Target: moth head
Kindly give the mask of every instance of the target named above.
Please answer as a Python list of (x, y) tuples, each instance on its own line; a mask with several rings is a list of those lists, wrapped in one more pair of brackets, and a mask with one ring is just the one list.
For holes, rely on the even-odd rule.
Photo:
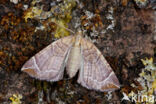
[(84, 36), (83, 35), (82, 30), (79, 28), (77, 31), (76, 35)]
[(82, 31), (78, 31), (76, 34), (75, 39), (75, 46), (78, 46), (79, 47), (81, 43), (82, 37)]

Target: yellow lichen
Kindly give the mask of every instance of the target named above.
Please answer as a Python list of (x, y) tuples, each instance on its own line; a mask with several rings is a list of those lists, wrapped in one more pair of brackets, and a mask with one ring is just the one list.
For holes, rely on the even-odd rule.
[(35, 5), (38, 1), (39, 0), (34, 0), (30, 3), (33, 5)]
[[(59, 20), (57, 21), (53, 21), (58, 24), (56, 25), (60, 25), (58, 26), (57, 27), (57, 28), (55, 32), (55, 36), (54, 34), (55, 38), (65, 37), (63, 36), (68, 36), (69, 34), (69, 30), (68, 32), (65, 28), (69, 28), (68, 27), (67, 23), (63, 20)], [(64, 27), (64, 28), (63, 28), (63, 27)]]
[(17, 94), (13, 94), (13, 96), (9, 98), (11, 100), (11, 104), (22, 104), (22, 102), (20, 100), (22, 99), (22, 95)]
[(153, 91), (156, 91), (156, 78), (152, 84)]
[[(141, 59), (142, 62), (145, 67), (146, 68), (143, 68), (141, 73), (139, 75), (140, 77), (136, 79), (142, 86), (144, 88), (140, 91), (135, 92), (135, 94), (132, 90), (128, 95), (128, 97), (131, 98), (135, 99), (136, 104), (140, 104), (144, 102), (146, 102), (146, 104), (154, 104), (154, 96), (153, 94), (156, 90), (156, 67), (153, 62), (153, 58), (147, 58), (144, 60), (145, 59)], [(134, 85), (133, 87), (138, 87)]]
[(153, 58), (148, 59), (147, 57), (145, 60), (141, 59), (142, 63), (145, 65), (145, 69), (150, 70), (156, 70), (156, 67), (153, 63)]
[(30, 18), (30, 19), (35, 17), (39, 17), (41, 15), (42, 11), (42, 9), (41, 8), (35, 7), (35, 4), (40, 1), (36, 0), (33, 0), (31, 3), (31, 7), (27, 9), (24, 13), (24, 18), (27, 23), (27, 19)]
[[(64, 36), (68, 36), (69, 34), (69, 30), (68, 32), (65, 28), (69, 28), (68, 27), (68, 24), (70, 21), (72, 17), (71, 15), (72, 9), (75, 5), (76, 4), (75, 1), (68, 0), (64, 0), (64, 3), (60, 6), (59, 10), (60, 8), (61, 14), (56, 14), (57, 18), (57, 19), (58, 20), (54, 19), (54, 22), (58, 24), (55, 35), (53, 35), (57, 38), (64, 37)], [(54, 12), (54, 9), (51, 9), (52, 12)], [(62, 27), (66, 27), (64, 28)]]
[(42, 11), (42, 10), (36, 7), (32, 7), (28, 9), (24, 14), (24, 18), (27, 23), (27, 19), (36, 17), (41, 15)]
[[(65, 0), (61, 3), (58, 5), (53, 6), (50, 11), (44, 11), (42, 10), (42, 6), (40, 7), (36, 7), (38, 6), (34, 5), (40, 1), (33, 0), (31, 4), (32, 8), (31, 6), (28, 10), (25, 11), (24, 16), (25, 21), (27, 22), (28, 18), (32, 18), (30, 19), (36, 18), (42, 21), (40, 22), (43, 22), (45, 18), (46, 21), (47, 20), (51, 20), (53, 21), (48, 21), (49, 23), (46, 24), (47, 25), (51, 23), (50, 22), (54, 22), (54, 23), (58, 24), (56, 29), (54, 37), (58, 38), (62, 37), (67, 36), (69, 35), (69, 31), (66, 31), (68, 30), (64, 28), (68, 28), (68, 24), (70, 21), (72, 17), (71, 15), (73, 7), (75, 7), (76, 3), (75, 1), (69, 0)], [(43, 24), (41, 23), (41, 26), (45, 24)], [(37, 29), (36, 30), (37, 32)]]

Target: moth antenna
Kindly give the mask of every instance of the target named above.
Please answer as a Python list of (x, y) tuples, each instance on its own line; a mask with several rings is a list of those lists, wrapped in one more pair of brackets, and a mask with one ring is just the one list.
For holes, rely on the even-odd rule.
[(67, 28), (61, 25), (60, 26), (57, 22), (51, 21), (53, 22), (60, 27), (63, 28), (72, 33), (75, 34), (75, 32), (70, 29)]

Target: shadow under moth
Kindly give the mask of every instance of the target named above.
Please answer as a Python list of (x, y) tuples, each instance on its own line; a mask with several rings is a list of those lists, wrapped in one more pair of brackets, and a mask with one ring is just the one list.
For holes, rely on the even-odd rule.
[(27, 73), (32, 77), (42, 80), (51, 81), (58, 81), (62, 79), (63, 77), (64, 71), (66, 66), (67, 75), (68, 74), (70, 78), (74, 77), (78, 71), (79, 69), (78, 83), (87, 88), (99, 91), (113, 91), (120, 88), (120, 85), (118, 80), (115, 74), (110, 66), (104, 57), (94, 44), (88, 40), (82, 37), (82, 33), (79, 31), (73, 36), (68, 36), (60, 39), (52, 43), (38, 53), (27, 61), (23, 66), (21, 70)]

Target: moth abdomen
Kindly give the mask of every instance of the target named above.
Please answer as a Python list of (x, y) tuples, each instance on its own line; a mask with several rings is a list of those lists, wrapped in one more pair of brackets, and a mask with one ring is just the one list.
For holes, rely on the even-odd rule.
[(80, 67), (80, 62), (81, 60), (80, 57), (81, 59), (80, 55), (81, 57), (80, 51), (80, 47), (72, 47), (71, 51), (69, 55), (69, 60), (68, 58), (66, 69), (68, 74), (70, 78), (74, 77)]

